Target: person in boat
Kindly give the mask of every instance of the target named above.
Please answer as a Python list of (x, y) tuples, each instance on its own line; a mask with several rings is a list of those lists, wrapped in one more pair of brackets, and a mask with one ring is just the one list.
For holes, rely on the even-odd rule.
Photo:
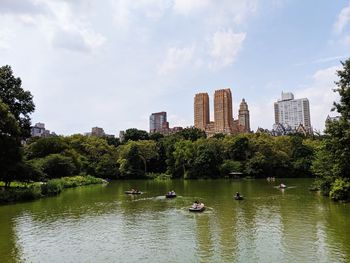
[(176, 195), (175, 191), (173, 190), (169, 193), (172, 195)]
[(196, 202), (195, 200), (192, 206), (194, 208), (198, 208), (199, 207), (199, 203), (196, 199)]
[(239, 192), (236, 192), (236, 196), (234, 197), (239, 198), (241, 197)]

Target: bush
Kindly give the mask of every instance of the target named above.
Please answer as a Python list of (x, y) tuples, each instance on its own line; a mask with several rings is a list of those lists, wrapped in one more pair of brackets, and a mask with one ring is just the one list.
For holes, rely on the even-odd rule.
[(146, 175), (146, 179), (147, 178), (155, 180), (168, 180), (172, 178), (172, 176), (168, 174), (164, 173), (147, 173)]
[(241, 172), (241, 163), (238, 161), (229, 160), (225, 160), (221, 166), (220, 167), (220, 172), (222, 176), (226, 176), (230, 173), (233, 172)]
[(0, 187), (0, 203), (5, 203), (23, 201), (28, 201), (37, 199), (41, 197), (41, 190), (40, 186), (36, 185), (31, 185), (33, 186), (22, 188), (15, 188), (1, 189)]
[(341, 178), (338, 179), (337, 178), (333, 184), (332, 183), (331, 189), (329, 193), (329, 195), (333, 200), (338, 201), (350, 201), (350, 183), (347, 179)]
[(72, 158), (64, 156), (60, 154), (51, 154), (41, 160), (41, 167), (43, 172), (47, 174), (49, 178), (55, 178), (69, 176), (73, 174), (75, 172), (76, 168), (73, 162)]
[(46, 183), (41, 185), (41, 190), (43, 195), (55, 195), (59, 194), (62, 190), (63, 188), (63, 184), (61, 179), (52, 179), (54, 180), (50, 180)]

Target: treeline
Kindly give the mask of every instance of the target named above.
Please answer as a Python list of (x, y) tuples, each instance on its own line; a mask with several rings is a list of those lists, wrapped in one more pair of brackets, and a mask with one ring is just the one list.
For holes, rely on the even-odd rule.
[(27, 180), (43, 180), (83, 173), (103, 178), (116, 179), (127, 179), (150, 178), (161, 175), (171, 178), (218, 178), (228, 176), (230, 172), (241, 172), (247, 175), (258, 177), (274, 176), (279, 177), (312, 177), (311, 166), (315, 153), (320, 141), (312, 138), (305, 138), (300, 135), (275, 137), (265, 134), (243, 134), (235, 136), (218, 135), (212, 138), (206, 138), (205, 133), (195, 128), (187, 128), (179, 133), (165, 137), (160, 134), (153, 134), (149, 136), (146, 132), (135, 129), (128, 129), (125, 135), (126, 141), (121, 143), (116, 139), (101, 138), (90, 136), (76, 135), (65, 137), (33, 138), (24, 148), (24, 156), (25, 164), (30, 167)]

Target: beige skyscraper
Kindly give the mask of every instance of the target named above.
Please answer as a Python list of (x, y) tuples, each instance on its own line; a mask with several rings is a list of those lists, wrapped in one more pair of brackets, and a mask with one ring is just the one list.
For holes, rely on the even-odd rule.
[(209, 113), (209, 97), (207, 93), (199, 93), (195, 95), (194, 100), (194, 126), (199, 129), (204, 130), (206, 129), (206, 125), (209, 124), (210, 120)]
[(222, 89), (220, 90), (216, 90), (214, 96), (214, 114), (215, 132), (217, 132), (227, 134), (231, 133), (233, 125), (232, 103), (232, 99), (231, 90), (229, 89)]
[(243, 131), (246, 132), (250, 132), (250, 120), (248, 106), (244, 98), (243, 98), (241, 103), (240, 104), (238, 120), (240, 126), (243, 127)]

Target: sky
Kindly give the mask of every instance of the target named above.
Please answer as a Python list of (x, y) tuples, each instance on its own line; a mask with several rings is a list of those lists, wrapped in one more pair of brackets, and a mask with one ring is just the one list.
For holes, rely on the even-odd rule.
[(271, 129), (274, 122), (273, 103), (279, 99), (282, 91), (294, 93), (295, 98), (308, 98), (310, 102), (311, 124), (318, 131), (323, 131), (326, 115), (337, 115), (331, 111), (333, 102), (338, 100), (337, 94), (332, 91), (337, 79), (336, 71), (342, 67), (340, 62), (350, 57), (350, 0), (307, 0), (105, 0), (0, 0), (0, 65), (11, 65), (15, 76), (22, 78), (22, 87), (33, 94), (36, 109), (32, 116), (32, 123), (43, 122), (47, 129), (63, 135), (88, 132), (95, 126), (102, 127), (107, 134), (119, 135), (119, 131), (131, 128), (149, 130), (149, 115), (154, 112), (167, 111), (169, 126), (193, 126), (193, 102), (195, 93), (205, 92), (209, 94), (211, 112), (213, 108), (214, 90), (230, 87), (233, 97), (233, 115), (237, 118), (239, 103), (244, 97), (249, 106), (251, 127), (254, 131), (259, 127)]

